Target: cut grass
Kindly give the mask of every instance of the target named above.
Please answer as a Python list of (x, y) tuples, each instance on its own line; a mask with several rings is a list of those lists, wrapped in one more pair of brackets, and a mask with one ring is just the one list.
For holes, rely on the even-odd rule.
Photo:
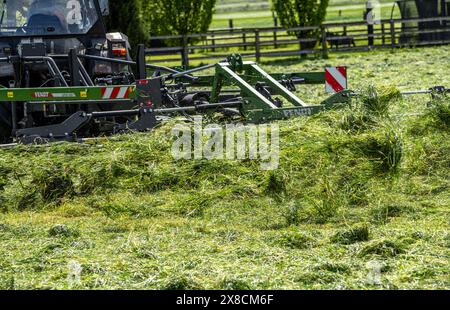
[[(280, 168), (272, 172), (260, 171), (258, 161), (174, 161), (170, 155), (171, 141), (171, 123), (157, 129), (151, 134), (124, 135), (97, 141), (89, 145), (65, 144), (38, 147), (22, 146), (0, 152), (0, 289), (355, 289), (381, 288), (416, 289), (449, 289), (449, 188), (449, 135), (445, 110), (434, 106), (448, 103), (448, 97), (432, 101), (426, 96), (415, 96), (399, 100), (389, 96), (382, 109), (367, 109), (364, 100), (356, 101), (351, 109), (343, 108), (310, 117), (279, 122), (281, 142)], [(401, 89), (428, 88), (436, 84), (449, 85), (449, 47), (431, 48), (336, 55), (329, 59), (268, 61), (262, 65), (269, 71), (318, 71), (326, 65), (348, 64), (353, 88), (363, 90), (368, 83), (394, 85)], [(323, 97), (323, 87), (299, 87), (299, 95), (308, 102), (316, 102)], [(372, 283), (368, 280), (374, 260), (382, 272), (380, 282)], [(74, 266), (81, 266), (80, 283), (67, 282)], [(343, 116), (359, 120), (343, 125)]]
[(351, 244), (359, 242), (364, 242), (369, 240), (369, 229), (368, 227), (364, 225), (365, 226), (361, 226), (353, 227), (353, 228), (341, 231), (335, 234), (331, 240), (336, 243), (345, 244)]

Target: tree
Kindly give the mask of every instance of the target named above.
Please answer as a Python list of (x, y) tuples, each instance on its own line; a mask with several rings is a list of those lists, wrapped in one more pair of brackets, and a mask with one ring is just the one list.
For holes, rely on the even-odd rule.
[[(329, 2), (329, 0), (272, 0), (272, 9), (276, 12), (281, 23), (286, 28), (292, 28), (314, 26), (320, 26), (325, 19), (326, 14)], [(306, 30), (295, 32), (295, 34), (300, 38), (312, 38), (317, 37), (318, 30)], [(313, 42), (304, 42), (300, 44), (302, 50), (314, 47), (317, 41)]]
[(109, 9), (110, 14), (106, 21), (108, 32), (122, 32), (128, 36), (132, 49), (136, 48), (137, 44), (146, 43), (150, 35), (146, 33), (145, 25), (142, 19), (141, 0), (129, 0), (125, 1), (121, 0), (110, 0)]
[(143, 10), (145, 13), (146, 24), (150, 27), (152, 34), (167, 35), (181, 35), (188, 34), (203, 33), (207, 31), (212, 21), (216, 0), (159, 0), (147, 1), (143, 0)]

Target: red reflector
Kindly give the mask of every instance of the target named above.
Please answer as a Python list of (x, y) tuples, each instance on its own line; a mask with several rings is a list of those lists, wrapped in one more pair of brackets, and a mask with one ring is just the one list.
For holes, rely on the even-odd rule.
[(113, 48), (112, 51), (112, 55), (118, 57), (123, 57), (127, 56), (127, 52), (126, 48)]

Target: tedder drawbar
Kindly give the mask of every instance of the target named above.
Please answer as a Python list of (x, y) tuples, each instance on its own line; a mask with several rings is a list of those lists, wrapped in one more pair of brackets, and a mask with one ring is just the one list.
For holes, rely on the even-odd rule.
[[(309, 116), (336, 104), (349, 102), (354, 94), (346, 88), (343, 68), (331, 68), (319, 73), (267, 74), (254, 62), (245, 61), (238, 55), (233, 55), (219, 63), (181, 72), (170, 68), (146, 63), (144, 45), (138, 45), (135, 61), (130, 57), (131, 51), (126, 35), (119, 33), (107, 33), (103, 21), (103, 16), (108, 15), (108, 0), (13, 0), (0, 3), (0, 144), (14, 141), (22, 143), (35, 143), (51, 141), (73, 141), (81, 138), (132, 131), (144, 131), (154, 128), (161, 120), (171, 116), (217, 112), (227, 115), (238, 115), (246, 121), (258, 123), (298, 116)], [(297, 84), (324, 84), (327, 80), (336, 93), (318, 105), (309, 105), (294, 95)], [(215, 69), (214, 76), (192, 76), (197, 72)], [(146, 75), (149, 71), (153, 72), (152, 76)]]

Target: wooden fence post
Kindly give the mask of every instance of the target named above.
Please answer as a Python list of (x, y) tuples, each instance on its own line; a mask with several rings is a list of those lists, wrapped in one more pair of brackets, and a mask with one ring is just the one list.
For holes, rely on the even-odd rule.
[(260, 33), (258, 29), (256, 29), (255, 32), (255, 51), (256, 61), (259, 62), (261, 57), (260, 46)]
[(182, 40), (182, 65), (187, 69), (189, 66), (189, 48), (188, 39), (187, 35), (183, 35)]
[(395, 30), (395, 24), (394, 20), (390, 20), (390, 26), (391, 40), (391, 44), (392, 48), (395, 48), (396, 43)]
[(211, 34), (212, 46), (213, 44), (212, 52), (215, 52), (216, 50), (214, 46), (215, 46), (215, 41), (216, 43), (215, 38), (215, 37), (214, 33)]
[(242, 40), (244, 44), (244, 51), (247, 51), (247, 47), (246, 43), (247, 43), (246, 37), (246, 33), (244, 30)]
[(275, 15), (274, 17), (274, 27), (275, 29), (273, 33), (274, 44), (274, 48), (276, 49), (278, 48), (277, 39), (278, 23), (278, 19)]
[(328, 53), (327, 38), (326, 29), (322, 24), (321, 28), (321, 32), (322, 48), (322, 53), (324, 58), (328, 58)]
[(385, 37), (385, 25), (382, 21), (381, 25), (382, 37), (382, 45), (384, 46), (386, 42)]

